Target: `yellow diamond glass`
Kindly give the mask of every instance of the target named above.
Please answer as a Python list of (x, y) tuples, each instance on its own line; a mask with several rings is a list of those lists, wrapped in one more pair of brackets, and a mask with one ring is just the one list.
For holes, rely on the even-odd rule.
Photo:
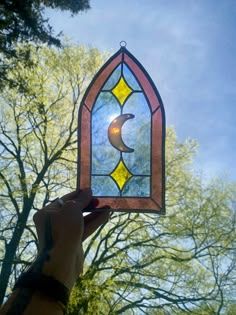
[(121, 105), (123, 105), (125, 101), (132, 91), (132, 89), (128, 86), (123, 78), (124, 77), (121, 77), (118, 83), (112, 91), (112, 93), (116, 96), (119, 101)]
[(132, 175), (128, 170), (122, 160), (121, 160), (113, 172), (112, 172), (110, 176), (113, 178), (119, 187), (120, 190), (122, 190), (125, 184)]

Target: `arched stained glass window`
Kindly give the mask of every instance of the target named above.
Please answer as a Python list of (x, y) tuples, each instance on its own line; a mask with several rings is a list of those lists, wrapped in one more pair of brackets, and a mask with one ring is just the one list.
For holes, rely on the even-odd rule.
[(78, 154), (78, 187), (92, 187), (94, 197), (99, 198), (99, 205), (110, 205), (111, 210), (165, 213), (165, 157), (164, 153), (165, 139), (165, 117), (164, 108), (158, 92), (150, 77), (142, 66), (124, 46), (119, 51), (111, 57), (95, 76), (87, 90), (82, 100), (79, 113), (78, 136), (79, 143)]

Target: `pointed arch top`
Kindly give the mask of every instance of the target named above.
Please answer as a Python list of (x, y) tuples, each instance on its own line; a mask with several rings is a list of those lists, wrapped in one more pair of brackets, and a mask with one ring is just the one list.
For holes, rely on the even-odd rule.
[(87, 89), (80, 106), (78, 124), (78, 188), (92, 187), (94, 196), (98, 199), (101, 206), (108, 205), (115, 211), (132, 211), (165, 213), (165, 115), (163, 103), (157, 89), (147, 72), (134, 56), (123, 46), (112, 56), (97, 73)]

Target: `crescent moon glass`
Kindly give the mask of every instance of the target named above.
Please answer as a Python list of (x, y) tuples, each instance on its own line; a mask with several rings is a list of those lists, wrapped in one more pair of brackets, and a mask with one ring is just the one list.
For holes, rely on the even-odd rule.
[(122, 137), (122, 127), (124, 123), (126, 120), (134, 118), (134, 115), (130, 114), (122, 114), (124, 115), (120, 115), (114, 119), (112, 121), (109, 126), (108, 131), (108, 137), (111, 144), (111, 145), (119, 151), (122, 152), (130, 153), (134, 151), (134, 149), (130, 148), (124, 144)]
[(79, 112), (78, 137), (79, 142), (78, 159), (78, 188), (91, 186), (94, 196), (99, 199), (100, 206), (109, 204), (114, 211), (132, 211), (165, 213), (165, 161), (164, 157), (165, 127), (165, 119), (164, 108), (159, 94), (151, 79), (143, 67), (124, 46), (119, 51), (108, 60), (92, 81), (83, 98)]

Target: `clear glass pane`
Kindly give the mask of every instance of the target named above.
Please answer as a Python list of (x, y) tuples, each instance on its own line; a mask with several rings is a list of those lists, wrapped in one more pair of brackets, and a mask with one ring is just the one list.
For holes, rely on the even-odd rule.
[(150, 177), (147, 177), (135, 176), (131, 178), (130, 179), (126, 184), (123, 189), (122, 194), (123, 197), (127, 196), (130, 197), (150, 197)]
[(123, 74), (125, 79), (128, 83), (130, 87), (134, 90), (141, 90), (140, 86), (137, 81), (130, 69), (124, 64), (123, 67)]
[(98, 97), (92, 111), (92, 170), (92, 174), (96, 174), (105, 175), (110, 173), (114, 169), (117, 164), (120, 157), (120, 152), (115, 149), (110, 143), (108, 137), (108, 128), (112, 120), (120, 114), (120, 107), (117, 101), (113, 95), (109, 92), (101, 92)]
[(119, 190), (112, 178), (107, 176), (92, 176), (91, 179), (91, 187), (93, 192), (93, 196), (119, 196), (120, 194)]
[(124, 125), (122, 129), (122, 137), (125, 143), (130, 147), (134, 149), (134, 153), (123, 153), (123, 158), (126, 165), (129, 170), (135, 175), (150, 175), (151, 153), (151, 116), (149, 108), (146, 99), (142, 93), (133, 93), (126, 103), (124, 107), (123, 113), (129, 113), (134, 115), (135, 117), (127, 121)]
[(119, 65), (113, 72), (111, 76), (110, 76), (105, 84), (102, 89), (105, 90), (109, 90), (113, 89), (115, 85), (116, 85), (120, 78), (121, 74), (121, 65)]

